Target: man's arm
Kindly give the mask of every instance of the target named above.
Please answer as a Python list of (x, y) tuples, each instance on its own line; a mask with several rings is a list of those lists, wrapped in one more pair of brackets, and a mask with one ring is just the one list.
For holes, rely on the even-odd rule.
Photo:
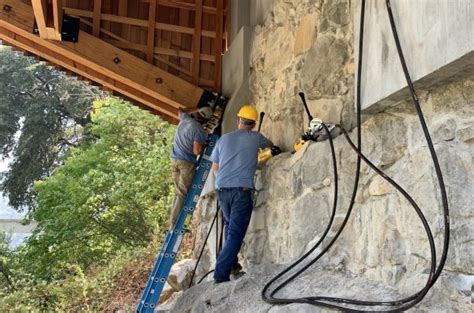
[(220, 155), (219, 151), (220, 151), (221, 138), (217, 141), (214, 149), (211, 155), (210, 159), (212, 162), (211, 171), (217, 176), (219, 168), (219, 161)]
[(211, 169), (214, 173), (216, 175), (217, 175), (219, 168), (219, 164), (214, 162), (213, 161)]
[(273, 142), (261, 134), (260, 133), (259, 147), (262, 149), (269, 147), (272, 147), (274, 145)]
[(204, 145), (196, 141), (193, 141), (193, 153), (197, 156), (199, 156), (203, 151)]

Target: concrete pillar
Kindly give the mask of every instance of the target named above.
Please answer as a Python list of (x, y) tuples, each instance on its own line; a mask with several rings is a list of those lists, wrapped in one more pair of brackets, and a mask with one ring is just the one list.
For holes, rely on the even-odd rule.
[(249, 81), (248, 83), (249, 71), (249, 57), (251, 42), (252, 28), (248, 26), (243, 26), (233, 41), (228, 51), (223, 55), (222, 91), (224, 95), (230, 98), (224, 115), (223, 124), (223, 132), (225, 133), (234, 130), (236, 127), (236, 115), (242, 104), (250, 102)]
[(231, 0), (231, 15), (232, 13), (231, 20), (231, 42), (233, 41), (243, 26), (250, 26), (250, 0)]
[[(433, 88), (437, 83), (474, 70), (474, 24), (472, 20), (474, 13), (474, 6), (472, 0), (448, 0), (426, 1), (399, 0), (391, 2), (395, 22), (409, 71), (416, 87)], [(366, 16), (364, 36), (364, 60), (362, 81), (362, 99), (363, 109), (367, 112), (376, 112), (396, 103), (409, 97), (406, 87), (406, 81), (401, 67), (389, 21), (385, 1), (373, 0), (367, 0), (365, 17)], [(354, 48), (357, 62), (360, 2), (357, 2), (354, 17)]]
[(251, 2), (250, 15), (250, 25), (253, 26), (264, 23), (267, 16), (271, 11), (272, 9), (274, 0), (254, 0)]

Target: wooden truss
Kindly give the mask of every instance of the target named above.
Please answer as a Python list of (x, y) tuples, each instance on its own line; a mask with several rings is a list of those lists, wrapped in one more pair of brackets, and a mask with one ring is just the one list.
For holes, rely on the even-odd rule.
[[(0, 0), (0, 39), (4, 42), (34, 54), (52, 63), (97, 83), (112, 91), (125, 96), (149, 108), (173, 122), (177, 121), (178, 108), (197, 106), (205, 88), (214, 91), (220, 91), (221, 81), (221, 56), (226, 47), (228, 21), (227, 0), (60, 0)], [(63, 14), (80, 17), (80, 30), (78, 43), (61, 41), (61, 25)], [(33, 34), (33, 25), (37, 26), (39, 34)]]

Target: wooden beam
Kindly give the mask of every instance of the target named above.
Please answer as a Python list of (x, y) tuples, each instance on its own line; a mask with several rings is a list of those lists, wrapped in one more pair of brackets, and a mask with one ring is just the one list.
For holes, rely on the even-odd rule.
[(195, 18), (194, 31), (192, 49), (193, 49), (192, 68), (192, 80), (193, 84), (197, 85), (199, 81), (200, 73), (200, 63), (201, 41), (202, 19), (202, 6), (203, 0), (197, 0), (196, 5)]
[[(191, 76), (192, 64), (190, 59), (183, 58), (179, 58), (179, 61), (175, 64), (179, 64), (180, 68), (186, 68), (188, 71), (188, 73), (181, 72), (178, 75), (182, 73), (189, 77), (184, 78), (187, 80), (191, 80)], [(178, 41), (178, 45), (180, 48), (180, 50), (185, 50), (192, 49), (192, 41), (188, 40), (187, 36), (182, 35), (184, 34), (177, 33)], [(192, 12), (189, 10), (179, 10), (179, 25), (183, 25), (185, 26), (190, 25), (190, 17)]]
[[(187, 75), (192, 76), (191, 72), (181, 67), (178, 67), (177, 65), (157, 56), (157, 54), (178, 57), (188, 59), (192, 59), (194, 56), (189, 52), (179, 50), (179, 51), (176, 50), (157, 47), (154, 47), (154, 58), (159, 61), (174, 68)], [(105, 41), (119, 48), (124, 49), (145, 52), (147, 48), (147, 46), (139, 44), (133, 43), (105, 29), (101, 28), (100, 31), (105, 34), (116, 40), (108, 39), (102, 39)], [(216, 57), (209, 55), (201, 54), (200, 59), (204, 61), (214, 62)], [(81, 22), (87, 25), (92, 27), (92, 23), (84, 19), (81, 19)]]
[[(148, 21), (146, 20), (127, 17), (109, 14), (101, 14), (101, 20), (143, 27), (148, 28)], [(174, 32), (178, 32), (188, 34), (194, 34), (194, 28), (176, 25), (156, 22), (155, 27), (156, 29)], [(83, 17), (93, 18), (93, 12), (85, 10), (76, 9), (70, 8), (63, 8), (67, 14), (76, 16)], [(202, 36), (211, 38), (215, 38), (217, 32), (213, 31), (203, 30), (202, 32)]]
[[(116, 34), (112, 34), (117, 37), (121, 40), (103, 39), (104, 41), (122, 49), (126, 49), (138, 51), (145, 52), (147, 48), (147, 46), (141, 44), (137, 44), (126, 41), (122, 38), (118, 37)], [(154, 53), (156, 54), (184, 58), (192, 59), (193, 57), (192, 52), (171, 49), (158, 47), (154, 47)], [(215, 62), (215, 56), (205, 54), (201, 54), (200, 57), (201, 61)], [(108, 33), (104, 30), (104, 33), (109, 34)]]
[[(100, 28), (100, 32), (101, 32), (119, 41), (123, 42), (128, 43), (128, 41), (112, 32), (107, 30), (103, 28)], [(84, 19), (81, 19), (80, 22), (91, 27), (92, 27), (93, 23), (88, 21)]]
[(75, 64), (86, 67), (119, 83), (134, 89), (154, 98), (174, 108), (187, 107), (196, 107), (202, 95), (203, 90), (148, 63), (121, 50), (85, 32), (80, 32), (78, 43), (48, 41), (31, 34), (31, 27), (33, 19), (33, 13), (31, 7), (21, 2), (14, 0), (0, 0), (0, 7), (8, 6), (12, 8), (13, 14), (0, 10), (0, 26), (19, 36), (23, 37), (69, 60)]
[(92, 19), (93, 17), (93, 25), (92, 32), (93, 36), (98, 37), (100, 36), (101, 13), (102, 9), (102, 0), (94, 0), (94, 9)]
[[(225, 15), (225, 32), (224, 36), (225, 42), (225, 50), (227, 51), (231, 43), (231, 38), (230, 38), (232, 22), (232, 14), (229, 14)], [(226, 9), (230, 11), (231, 0), (226, 0)]]
[[(119, 40), (107, 39), (103, 39), (104, 41), (117, 47), (123, 49), (145, 52), (147, 48), (147, 46), (142, 44), (133, 43), (126, 40), (118, 36), (116, 37), (121, 39)], [(104, 32), (105, 34), (105, 29)]]
[(147, 60), (149, 63), (154, 64), (154, 56), (155, 34), (155, 30), (157, 5), (156, 0), (150, 0), (149, 5), (148, 23), (147, 44), (147, 51), (146, 49)]
[(148, 106), (152, 109), (158, 111), (174, 120), (178, 117), (177, 109), (169, 106), (135, 89), (134, 88), (105, 76), (91, 68), (86, 67), (62, 56), (26, 38), (22, 37), (15, 33), (3, 28), (0, 23), (0, 37), (4, 42), (8, 43), (34, 54), (81, 76), (98, 83)]
[(47, 0), (32, 0), (31, 2), (33, 9), (34, 14), (39, 33), (42, 38), (47, 38), (48, 34), (46, 28), (46, 24), (47, 4)]
[[(190, 10), (197, 10), (197, 5), (196, 5), (192, 3), (174, 0), (158, 0), (158, 4), (164, 6), (183, 9)], [(203, 12), (209, 14), (216, 14), (216, 8), (211, 6), (203, 6)], [(143, 3), (147, 3), (151, 0), (141, 0), (139, 1)], [(225, 15), (227, 14), (226, 10), (224, 10), (223, 14)]]
[(52, 4), (53, 22), (54, 31), (58, 39), (56, 40), (61, 40), (61, 36), (62, 16), (63, 11), (62, 8), (62, 0), (52, 0)]
[(190, 71), (183, 68), (159, 56), (155, 55), (154, 54), (154, 58), (158, 61), (163, 63), (177, 70), (186, 75), (191, 76), (191, 72)]
[(211, 80), (200, 78), (199, 81), (199, 86), (209, 87), (213, 88), (214, 86), (214, 82), (215, 81)]
[(215, 83), (214, 87), (215, 91), (220, 92), (221, 86), (221, 81), (222, 59), (222, 45), (223, 23), (223, 0), (217, 0), (216, 26), (216, 36), (215, 41), (216, 55), (215, 64), (214, 83)]
[[(126, 17), (128, 12), (128, 0), (119, 0), (119, 4), (118, 11), (119, 16), (123, 16)], [(126, 39), (127, 40), (131, 39), (130, 38), (130, 26), (128, 25), (122, 25), (121, 28), (121, 37)]]

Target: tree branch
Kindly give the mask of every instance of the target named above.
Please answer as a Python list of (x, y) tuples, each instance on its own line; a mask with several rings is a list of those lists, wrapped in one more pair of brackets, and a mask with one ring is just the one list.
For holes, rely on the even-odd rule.
[(64, 145), (70, 146), (77, 147), (78, 145), (64, 138), (59, 138), (58, 141), (59, 141), (58, 144), (62, 146), (66, 146)]

